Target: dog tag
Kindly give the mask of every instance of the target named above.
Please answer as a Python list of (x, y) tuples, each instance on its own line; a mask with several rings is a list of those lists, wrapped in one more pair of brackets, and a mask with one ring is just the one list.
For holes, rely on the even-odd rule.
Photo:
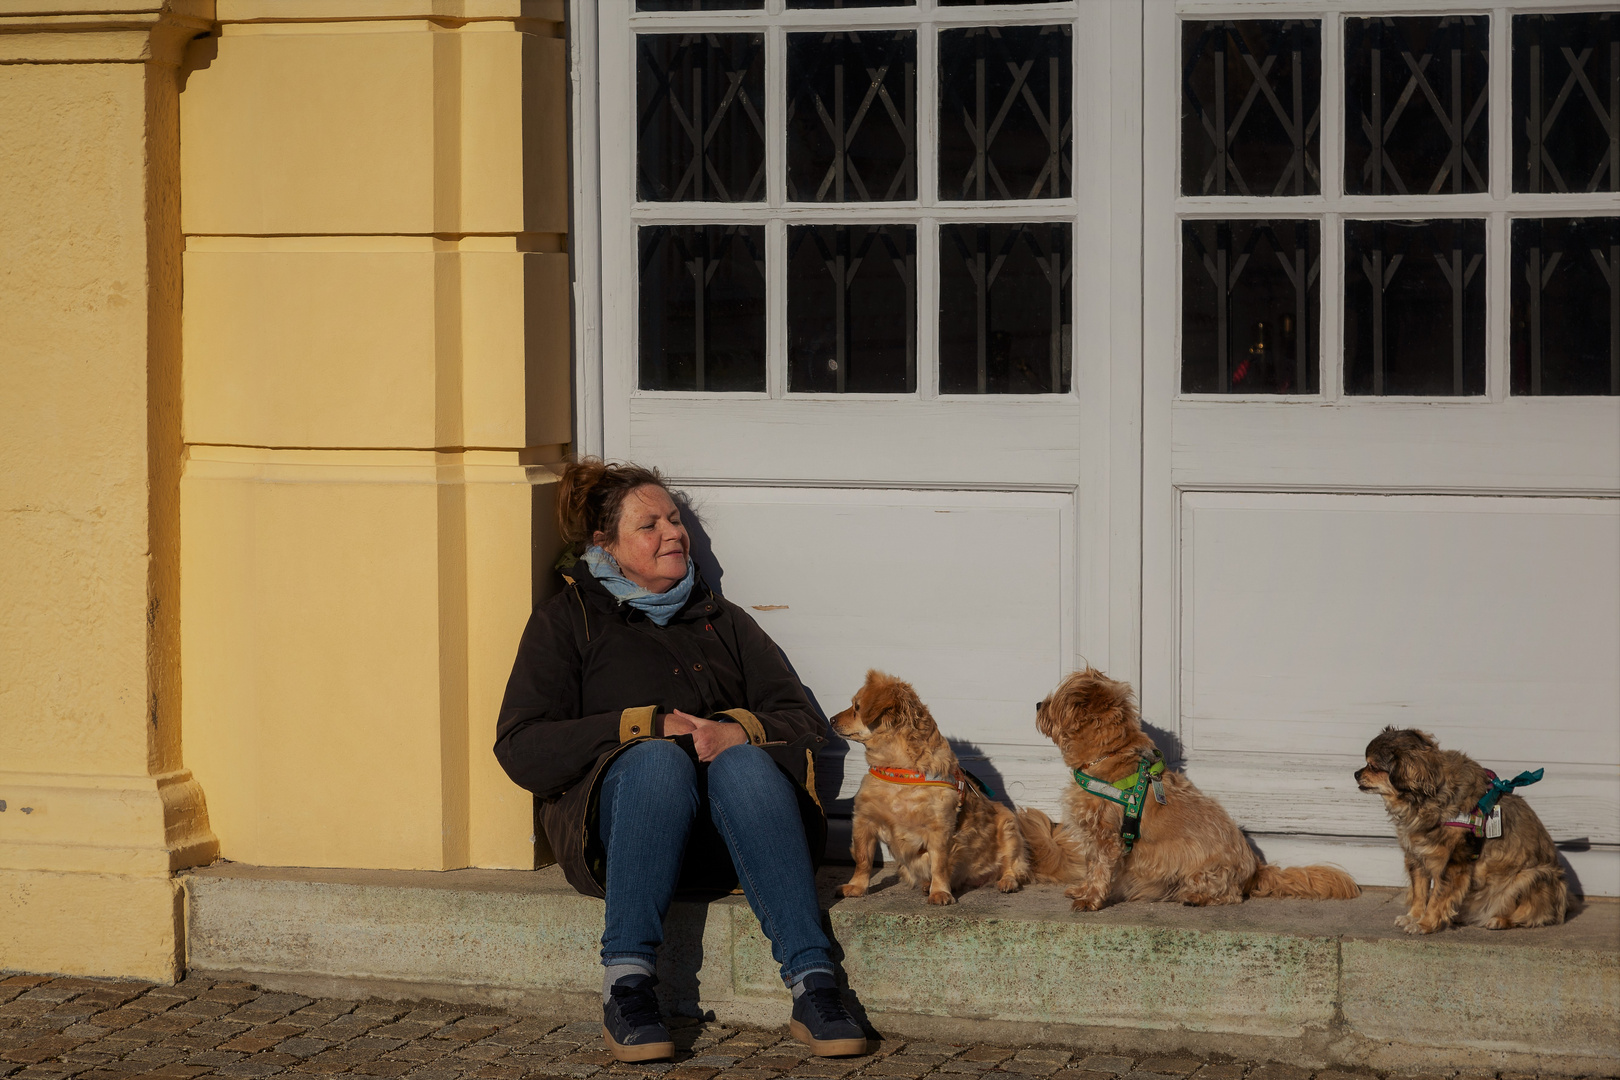
[(1502, 834), (1502, 812), (1500, 806), (1496, 806), (1492, 810), (1487, 820), (1485, 828), (1485, 837), (1490, 838), (1499, 838)]
[(1166, 805), (1167, 802), (1162, 782), (1158, 777), (1154, 777), (1151, 782), (1155, 799), (1161, 805)]

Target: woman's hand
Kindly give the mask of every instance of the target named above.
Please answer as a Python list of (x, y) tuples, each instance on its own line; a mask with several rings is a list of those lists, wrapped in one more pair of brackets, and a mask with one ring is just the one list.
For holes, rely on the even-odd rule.
[(730, 747), (747, 741), (747, 734), (740, 724), (710, 720), (674, 709), (663, 717), (662, 734), (667, 736), (691, 733), (694, 745), (700, 761), (709, 762)]

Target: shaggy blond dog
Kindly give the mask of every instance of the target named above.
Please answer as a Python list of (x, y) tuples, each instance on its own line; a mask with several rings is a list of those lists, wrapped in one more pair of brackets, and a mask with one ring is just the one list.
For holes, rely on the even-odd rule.
[[(1144, 800), (1139, 839), (1128, 853), (1120, 834), (1125, 809), (1072, 783), (1063, 796), (1063, 824), (1057, 826), (1040, 810), (1022, 810), (1019, 823), (1030, 846), (1036, 880), (1064, 883), (1075, 910), (1095, 910), (1119, 900), (1176, 901), (1191, 905), (1235, 904), (1248, 896), (1329, 899), (1356, 897), (1361, 890), (1344, 871), (1325, 866), (1281, 868), (1263, 863), (1221, 805), (1200, 792), (1183, 774), (1167, 771), (1162, 774), (1163, 805), (1150, 792)], [(1091, 668), (1071, 674), (1037, 707), (1037, 729), (1056, 743), (1068, 768), (1111, 783), (1134, 774), (1158, 750), (1141, 729), (1131, 687)]]
[(852, 848), (857, 867), (851, 881), (839, 888), (844, 897), (861, 897), (867, 890), (878, 839), (888, 844), (906, 884), (926, 888), (930, 904), (954, 904), (954, 891), (995, 881), (1000, 892), (1014, 892), (1030, 879), (1028, 853), (1014, 813), (989, 799), (965, 774), (926, 706), (908, 683), (874, 670), (853, 696), (851, 706), (831, 719), (839, 735), (863, 744), (870, 769), (855, 797)]
[(1367, 765), (1354, 774), (1360, 790), (1381, 794), (1403, 850), (1410, 882), (1409, 911), (1394, 921), (1410, 934), (1429, 934), (1454, 923), (1497, 929), (1554, 925), (1565, 920), (1569, 895), (1553, 842), (1530, 804), (1515, 794), (1500, 795), (1500, 836), (1482, 838), (1464, 824), (1496, 777), (1463, 753), (1440, 750), (1432, 735), (1420, 731), (1387, 728), (1366, 747)]

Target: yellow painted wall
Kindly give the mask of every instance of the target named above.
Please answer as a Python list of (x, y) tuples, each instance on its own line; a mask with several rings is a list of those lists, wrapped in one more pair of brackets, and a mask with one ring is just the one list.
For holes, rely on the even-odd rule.
[(502, 775), (490, 752), (499, 697), (542, 568), (555, 554), (549, 469), (571, 441), (566, 110), (561, 0), (44, 0), (0, 18), (0, 482), (0, 968), (173, 979), (183, 962), (183, 907), (173, 871), (215, 857), (280, 865), (427, 868), (533, 865), (532, 800)]
[(93, 17), (0, 17), (0, 381), (0, 875), (0, 968), (174, 978), (180, 957), (179, 898), (170, 873), (215, 854), (200, 789), (183, 767), (180, 739), (178, 536), (180, 252), (176, 66), (184, 40), (205, 29), (213, 3), (153, 1), (104, 26)]
[[(564, 52), (557, 4), (466, 2), (460, 19), (424, 19), (421, 5), (335, 0), (317, 9), (264, 0), (220, 0), (218, 36), (192, 45), (181, 108), (186, 282), (182, 579), (185, 759), (210, 795), (210, 819), (225, 857), (260, 864), (391, 868), (532, 867), (532, 799), (502, 775), (490, 754), (500, 693), (533, 598), (533, 563), (550, 564), (549, 505), (553, 463), (571, 438)], [(350, 22), (385, 8), (398, 18)]]

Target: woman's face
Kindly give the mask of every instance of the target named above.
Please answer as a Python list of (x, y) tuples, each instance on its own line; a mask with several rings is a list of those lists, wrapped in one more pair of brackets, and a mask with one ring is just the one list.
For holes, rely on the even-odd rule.
[(595, 533), (594, 541), (614, 556), (625, 576), (631, 581), (655, 593), (663, 593), (678, 584), (686, 576), (690, 536), (681, 521), (679, 510), (666, 490), (654, 484), (646, 484), (631, 490), (621, 505), (617, 537), (609, 539), (604, 532)]

